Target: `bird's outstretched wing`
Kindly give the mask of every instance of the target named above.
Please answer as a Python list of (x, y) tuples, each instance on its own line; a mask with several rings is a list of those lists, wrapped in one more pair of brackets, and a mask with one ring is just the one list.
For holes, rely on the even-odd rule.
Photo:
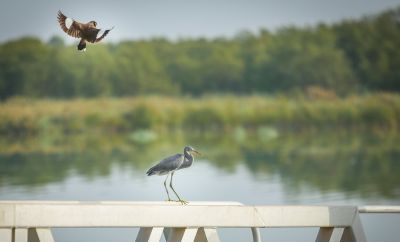
[(181, 154), (177, 154), (166, 158), (162, 160), (156, 165), (152, 167), (147, 171), (147, 175), (155, 175), (153, 174), (159, 175), (163, 175), (168, 173), (169, 172), (179, 169), (179, 168), (182, 164), (184, 159), (184, 156)]
[(81, 38), (82, 36), (82, 23), (80, 23), (66, 16), (60, 11), (58, 11), (58, 16), (57, 18), (60, 25), (60, 26), (64, 32), (73, 37), (77, 38)]
[[(103, 32), (105, 33), (102, 33), (100, 37), (96, 38), (95, 42), (99, 42), (113, 29), (115, 28), (113, 27), (110, 29), (108, 29)], [(102, 31), (100, 30), (99, 30), (98, 34)]]

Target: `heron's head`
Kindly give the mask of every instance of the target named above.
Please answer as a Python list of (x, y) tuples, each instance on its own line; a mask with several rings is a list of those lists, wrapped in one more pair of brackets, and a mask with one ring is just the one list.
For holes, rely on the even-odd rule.
[(186, 146), (184, 149), (184, 151), (191, 154), (194, 153), (198, 155), (201, 155), (201, 153), (196, 150), (192, 147), (190, 146)]

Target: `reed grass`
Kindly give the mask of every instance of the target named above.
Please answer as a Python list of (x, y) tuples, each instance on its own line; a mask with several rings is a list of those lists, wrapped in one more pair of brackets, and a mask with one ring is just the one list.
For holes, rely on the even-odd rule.
[(179, 98), (156, 96), (147, 96), (131, 98), (106, 98), (63, 100), (14, 98), (0, 104), (0, 134), (8, 137), (31, 136), (50, 133), (69, 134), (91, 132), (102, 132), (111, 133), (132, 132), (136, 130), (152, 130), (158, 132), (167, 132), (179, 130), (190, 130), (194, 132), (230, 132), (235, 130), (239, 127), (248, 130), (256, 130), (263, 127), (267, 127), (281, 132), (289, 132), (306, 130), (337, 129), (363, 129), (376, 131), (397, 132), (400, 121), (400, 94), (378, 93), (360, 96), (351, 96), (344, 98), (317, 98), (278, 96), (205, 96), (201, 98), (191, 98), (187, 97)]

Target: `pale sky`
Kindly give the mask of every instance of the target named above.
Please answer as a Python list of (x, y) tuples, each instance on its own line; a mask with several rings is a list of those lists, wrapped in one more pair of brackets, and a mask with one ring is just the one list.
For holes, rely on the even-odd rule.
[(277, 1), (267, 0), (125, 0), (118, 1), (114, 0), (63, 0), (0, 0), (0, 42), (25, 36), (38, 36), (47, 41), (53, 35), (63, 36), (66, 40), (71, 39), (63, 34), (56, 21), (57, 10), (61, 10), (68, 16), (83, 22), (94, 20), (98, 22), (98, 27), (116, 27), (107, 37), (107, 41), (118, 41), (126, 39), (135, 39), (157, 37), (165, 37), (170, 39), (204, 37), (233, 36), (241, 30), (249, 30), (256, 33), (261, 27), (271, 30), (288, 25), (302, 26), (315, 24), (319, 22), (331, 23), (350, 18), (356, 18), (377, 13), (388, 8), (400, 6), (400, 0), (281, 0)]

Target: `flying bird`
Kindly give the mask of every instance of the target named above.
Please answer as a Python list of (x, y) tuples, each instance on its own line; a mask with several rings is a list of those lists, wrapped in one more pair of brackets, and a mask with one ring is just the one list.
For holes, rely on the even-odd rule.
[(86, 51), (86, 42), (95, 43), (100, 42), (114, 27), (110, 29), (103, 31), (97, 28), (97, 21), (91, 21), (87, 23), (81, 23), (73, 19), (66, 16), (60, 11), (58, 11), (58, 16), (57, 18), (61, 28), (66, 33), (70, 36), (81, 39), (77, 47), (78, 51)]
[(167, 193), (168, 199), (167, 201), (172, 201), (169, 195), (169, 193), (166, 185), (169, 174), (171, 174), (170, 187), (173, 191), (179, 200), (177, 200), (183, 204), (187, 204), (187, 201), (181, 199), (174, 189), (172, 185), (172, 181), (174, 172), (181, 169), (190, 167), (193, 163), (194, 159), (192, 152), (200, 155), (200, 153), (190, 146), (185, 146), (183, 154), (179, 154), (179, 153), (163, 159), (160, 162), (149, 169), (146, 174), (149, 176), (154, 175), (167, 175), (167, 176), (164, 182), (164, 186)]

